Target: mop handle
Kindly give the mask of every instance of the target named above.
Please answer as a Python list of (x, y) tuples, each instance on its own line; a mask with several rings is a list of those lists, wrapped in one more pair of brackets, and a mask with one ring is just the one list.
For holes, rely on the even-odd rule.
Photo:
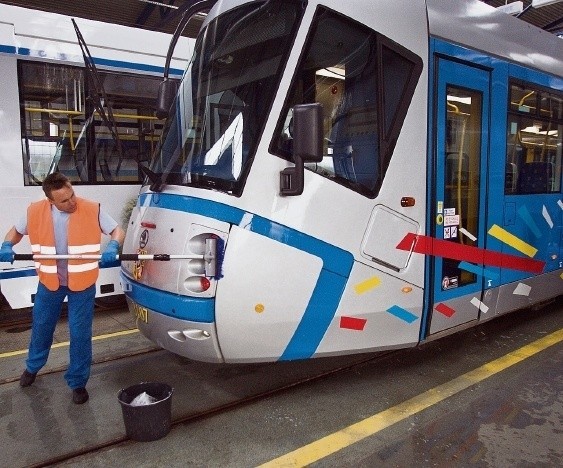
[[(157, 261), (167, 261), (179, 259), (203, 259), (205, 255), (190, 255), (158, 254), (131, 254), (123, 253), (115, 256), (115, 260), (128, 261), (148, 260)], [(44, 259), (65, 260), (97, 260), (101, 259), (101, 255), (97, 254), (55, 254), (51, 255), (47, 254), (14, 254), (14, 260), (40, 260)]]

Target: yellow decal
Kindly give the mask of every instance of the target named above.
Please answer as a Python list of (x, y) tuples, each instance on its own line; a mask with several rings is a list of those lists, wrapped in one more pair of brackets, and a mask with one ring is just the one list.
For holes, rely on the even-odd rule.
[[(144, 268), (145, 260), (138, 260), (134, 262), (133, 269), (132, 273), (135, 280), (140, 280), (142, 276), (143, 268)], [(142, 249), (138, 249), (137, 254), (141, 255), (145, 254), (149, 253), (148, 252)]]
[(502, 242), (510, 246), (519, 251), (532, 258), (536, 255), (537, 249), (529, 244), (520, 239), (497, 225), (493, 225), (489, 230), (488, 233)]
[(380, 285), (381, 280), (377, 277), (373, 277), (355, 285), (354, 289), (357, 295), (358, 294), (362, 294)]
[(255, 309), (255, 310), (257, 313), (261, 313), (264, 312), (265, 308), (263, 304), (256, 304)]
[(145, 323), (148, 323), (148, 312), (147, 308), (141, 306), (135, 303), (133, 303), (133, 312), (137, 319)]

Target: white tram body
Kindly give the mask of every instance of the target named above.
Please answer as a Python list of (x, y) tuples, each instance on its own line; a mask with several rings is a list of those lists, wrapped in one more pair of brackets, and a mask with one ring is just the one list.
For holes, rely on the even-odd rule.
[[(152, 116), (158, 87), (163, 72), (170, 35), (77, 18), (76, 22), (86, 43), (106, 89), (108, 98), (114, 102), (113, 110), (126, 157), (123, 161), (110, 151), (111, 137), (91, 105), (83, 55), (70, 17), (0, 4), (0, 131), (3, 141), (0, 147), (0, 193), (2, 200), (0, 232), (6, 233), (25, 212), (30, 203), (44, 197), (40, 184), (47, 173), (57, 170), (64, 172), (74, 182), (76, 195), (98, 201), (104, 209), (121, 224), (127, 204), (136, 199), (142, 181), (132, 155), (142, 145), (155, 147), (162, 122)], [(37, 287), (37, 276), (32, 262), (0, 263), (0, 287), (3, 298), (2, 305), (3, 310), (30, 307)], [(122, 294), (119, 278), (119, 267), (101, 269), (97, 290), (97, 298)], [(180, 78), (193, 51), (193, 39), (181, 38), (172, 61), (170, 77)], [(17, 253), (32, 253), (26, 236), (15, 248)]]
[(300, 359), (407, 347), (555, 297), (563, 292), (562, 196), (561, 189), (563, 110), (563, 44), (560, 39), (477, 1), (438, 0), (258, 1), (224, 0), (216, 3), (203, 25), (151, 168), (155, 176), (142, 188), (128, 227), (124, 252), (202, 254), (206, 238), (220, 238), (218, 275), (206, 277), (203, 259), (163, 262), (122, 262), (122, 286), (141, 331), (161, 347), (195, 360), (233, 363)]

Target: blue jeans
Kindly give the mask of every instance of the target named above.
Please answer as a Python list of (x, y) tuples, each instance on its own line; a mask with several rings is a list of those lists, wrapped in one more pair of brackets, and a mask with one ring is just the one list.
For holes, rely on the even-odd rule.
[(39, 282), (32, 313), (32, 330), (26, 367), (29, 372), (36, 373), (44, 366), (47, 361), (55, 329), (65, 297), (68, 297), (68, 320), (70, 336), (69, 359), (69, 366), (64, 376), (68, 386), (72, 389), (85, 387), (90, 375), (90, 370), (92, 358), (92, 327), (95, 293), (95, 284), (83, 291), (73, 291), (65, 286), (60, 286), (57, 291), (51, 291)]

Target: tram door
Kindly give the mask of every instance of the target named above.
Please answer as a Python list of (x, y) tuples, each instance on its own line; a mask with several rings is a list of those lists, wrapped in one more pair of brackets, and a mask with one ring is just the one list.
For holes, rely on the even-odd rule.
[(475, 247), (483, 249), (485, 245), (486, 227), (486, 190), (488, 154), (489, 105), (489, 72), (445, 59), (439, 59), (436, 101), (436, 130), (434, 222), (433, 234), (435, 246), (439, 244), (446, 253), (455, 252), (463, 256), (462, 260), (438, 256), (433, 256), (433, 305), (430, 326), (431, 334), (477, 319), (484, 309), (481, 299), (485, 285), (482, 273), (483, 266), (478, 257), (479, 252)]

